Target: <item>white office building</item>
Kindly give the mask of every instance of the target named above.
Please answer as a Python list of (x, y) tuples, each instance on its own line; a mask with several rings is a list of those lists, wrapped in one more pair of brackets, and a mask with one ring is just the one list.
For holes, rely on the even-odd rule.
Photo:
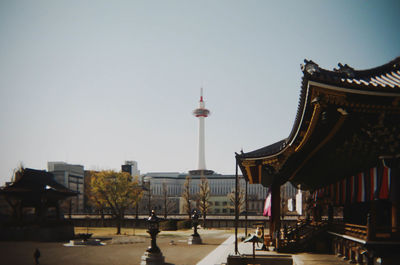
[(70, 164), (63, 162), (48, 162), (48, 171), (54, 175), (56, 181), (68, 188), (79, 193), (76, 197), (73, 197), (67, 201), (70, 202), (71, 211), (74, 213), (79, 213), (84, 211), (84, 165), (76, 165)]
[[(184, 190), (184, 184), (189, 173), (169, 172), (151, 172), (143, 175), (144, 186), (148, 187), (150, 181), (151, 196), (160, 197), (164, 196), (163, 187), (165, 185), (167, 192), (169, 198), (180, 198)], [(231, 204), (228, 194), (235, 190), (235, 175), (225, 175), (214, 173), (209, 175), (205, 175), (208, 181), (210, 189), (210, 200), (212, 205), (210, 213), (213, 214), (227, 214), (232, 213), (227, 207)], [(268, 189), (259, 184), (248, 184), (248, 192), (249, 212), (256, 214), (262, 214), (263, 207), (263, 203), (266, 197), (267, 191)], [(191, 179), (190, 186), (190, 194), (194, 195), (198, 193), (201, 176), (199, 175), (190, 175)], [(239, 184), (241, 190), (245, 191), (245, 182), (242, 176), (239, 176)], [(152, 207), (161, 209), (163, 206), (152, 205)], [(182, 213), (182, 205), (176, 207), (179, 207), (179, 213)], [(225, 206), (226, 212), (221, 207)]]

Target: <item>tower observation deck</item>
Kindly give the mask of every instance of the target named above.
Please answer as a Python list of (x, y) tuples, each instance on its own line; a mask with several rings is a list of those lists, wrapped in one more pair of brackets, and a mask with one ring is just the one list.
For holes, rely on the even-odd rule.
[(205, 157), (205, 136), (204, 119), (210, 114), (209, 110), (205, 108), (205, 103), (203, 99), (203, 89), (201, 88), (199, 107), (193, 111), (193, 115), (198, 118), (199, 118), (199, 132), (198, 153), (198, 169), (189, 171), (190, 174), (195, 175), (202, 175), (200, 174), (208, 175), (213, 174), (213, 170), (207, 170), (206, 168)]

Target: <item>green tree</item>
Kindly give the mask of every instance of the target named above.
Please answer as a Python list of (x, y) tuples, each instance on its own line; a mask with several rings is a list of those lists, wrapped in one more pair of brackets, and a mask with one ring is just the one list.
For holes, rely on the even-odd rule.
[(121, 234), (121, 226), (124, 219), (125, 211), (130, 207), (134, 206), (138, 201), (137, 197), (141, 196), (141, 190), (139, 187), (137, 179), (133, 181), (131, 174), (124, 172), (117, 172), (110, 170), (105, 171), (95, 172), (91, 179), (91, 197), (94, 202), (103, 205), (105, 205), (110, 209), (112, 214), (116, 221), (117, 229), (117, 234)]
[(210, 210), (211, 206), (210, 205), (210, 189), (209, 185), (208, 180), (204, 175), (202, 175), (200, 180), (198, 198), (197, 204), (203, 216), (203, 227), (206, 227), (206, 218), (207, 214)]

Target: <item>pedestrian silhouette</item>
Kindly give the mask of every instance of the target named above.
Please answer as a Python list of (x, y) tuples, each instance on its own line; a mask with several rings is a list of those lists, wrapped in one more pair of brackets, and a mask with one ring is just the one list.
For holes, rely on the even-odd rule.
[(39, 249), (36, 249), (34, 253), (35, 264), (38, 265), (39, 263), (40, 253)]

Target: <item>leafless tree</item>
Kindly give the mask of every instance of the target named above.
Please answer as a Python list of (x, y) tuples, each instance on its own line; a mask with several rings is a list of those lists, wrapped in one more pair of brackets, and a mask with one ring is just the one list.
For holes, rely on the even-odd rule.
[(210, 202), (210, 189), (209, 185), (208, 180), (204, 175), (202, 175), (200, 180), (198, 198), (197, 204), (203, 216), (203, 225), (205, 228), (206, 224), (206, 218), (207, 214), (210, 210), (211, 207)]
[(166, 219), (169, 212), (175, 207), (175, 203), (169, 198), (168, 193), (168, 187), (166, 182), (164, 181), (162, 184), (163, 204), (164, 202), (164, 218)]
[(238, 185), (238, 200), (236, 203), (235, 198), (235, 189), (233, 188), (231, 192), (228, 194), (228, 198), (230, 199), (231, 204), (230, 208), (233, 209), (235, 209), (235, 205), (238, 205), (239, 213), (245, 210), (245, 193), (244, 189), (239, 186), (241, 185)]
[(188, 215), (190, 220), (191, 216), (191, 210), (192, 212), (190, 200), (191, 200), (190, 186), (191, 178), (189, 174), (187, 177), (186, 175), (186, 181), (185, 179), (182, 196), (184, 200), (184, 206), (183, 204), (184, 210)]

